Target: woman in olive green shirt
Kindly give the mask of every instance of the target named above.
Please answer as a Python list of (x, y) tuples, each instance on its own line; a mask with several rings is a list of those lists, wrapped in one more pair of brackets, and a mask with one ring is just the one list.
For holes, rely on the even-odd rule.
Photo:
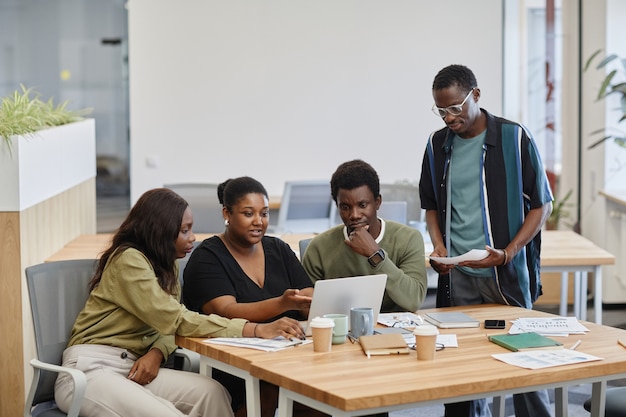
[[(228, 319), (215, 315), (208, 316), (189, 311), (179, 302), (180, 294), (177, 258), (182, 258), (192, 250), (195, 237), (192, 231), (193, 216), (187, 202), (171, 190), (161, 188), (147, 191), (136, 203), (112, 239), (112, 244), (102, 255), (95, 275), (90, 284), (91, 293), (73, 328), (68, 346), (63, 355), (63, 365), (82, 370), (87, 376), (87, 388), (80, 412), (83, 417), (144, 415), (149, 416), (232, 416), (229, 394), (219, 383), (205, 376), (160, 367), (177, 347), (173, 336), (267, 337), (302, 337), (302, 330), (296, 320), (285, 318), (266, 324), (251, 323), (243, 319)], [(67, 411), (74, 389), (71, 380), (62, 374), (57, 380), (55, 388), (55, 400), (62, 410)]]

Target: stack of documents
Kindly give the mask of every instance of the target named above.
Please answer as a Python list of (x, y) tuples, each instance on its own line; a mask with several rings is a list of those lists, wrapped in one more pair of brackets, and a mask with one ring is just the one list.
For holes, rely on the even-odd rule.
[(576, 317), (542, 317), (540, 318), (520, 318), (512, 322), (513, 324), (509, 332), (511, 334), (516, 334), (530, 332), (534, 332), (546, 336), (567, 336), (570, 334), (583, 334), (590, 331), (578, 321)]
[(281, 350), (286, 348), (304, 344), (312, 343), (312, 340), (291, 340), (283, 338), (268, 339), (256, 338), (225, 338), (212, 338), (204, 340), (205, 343), (209, 343), (248, 348), (271, 352)]
[[(398, 328), (412, 330), (417, 326), (424, 324), (425, 320), (420, 315), (410, 312), (396, 312), (392, 313), (380, 313), (377, 321), (378, 323), (391, 328)], [(458, 347), (458, 342), (455, 334), (437, 334), (437, 343), (445, 347)], [(403, 336), (408, 345), (414, 345), (415, 339), (411, 331), (409, 334), (403, 334)], [(381, 329), (373, 329), (379, 333), (390, 332)]]

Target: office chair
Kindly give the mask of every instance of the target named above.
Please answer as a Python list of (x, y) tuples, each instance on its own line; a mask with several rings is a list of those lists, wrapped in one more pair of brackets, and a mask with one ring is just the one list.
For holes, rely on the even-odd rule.
[[(605, 417), (626, 417), (626, 387), (616, 387), (614, 388), (610, 388), (606, 390), (605, 405)], [(591, 412), (591, 398), (587, 399), (583, 405), (585, 410)]]
[(405, 201), (393, 201), (383, 200), (383, 201), (378, 211), (378, 216), (384, 219), (393, 221), (404, 224), (407, 224), (407, 211), (408, 203)]
[[(82, 371), (61, 366), (63, 352), (67, 345), (75, 319), (84, 306), (89, 294), (88, 284), (94, 274), (97, 264), (95, 259), (49, 262), (27, 267), (25, 271), (33, 320), (37, 357), (29, 362), (34, 369), (33, 380), (25, 403), (24, 416), (49, 417), (77, 417), (86, 387), (86, 377)], [(67, 415), (57, 408), (54, 402), (54, 385), (58, 373), (69, 373), (74, 383), (74, 394)], [(179, 348), (172, 356), (183, 358), (180, 369), (199, 372), (199, 357), (197, 353)]]
[(409, 184), (399, 183), (390, 184), (384, 183), (380, 183), (380, 193), (383, 198), (383, 205), (385, 201), (407, 201), (407, 221), (402, 223), (408, 224), (414, 221), (424, 221), (423, 217), (423, 213), (419, 196), (419, 190), (418, 186)]
[[(54, 262), (41, 264), (26, 268), (26, 277), (33, 319), (37, 357), (29, 362), (34, 369), (34, 376), (25, 405), (24, 416), (36, 415), (40, 417), (77, 417), (86, 387), (86, 377), (82, 371), (60, 366), (63, 352), (66, 347), (75, 319), (84, 305), (89, 293), (88, 284), (95, 271), (97, 261), (93, 259)], [(68, 414), (64, 413), (50, 403), (54, 401), (54, 387), (57, 373), (69, 373), (74, 383), (74, 394)]]
[(303, 239), (299, 241), (299, 259), (302, 260), (306, 249), (313, 238), (306, 238), (308, 239)]
[(328, 180), (314, 181), (287, 181), (284, 188), (276, 228), (270, 231), (277, 233), (319, 233), (328, 229), (331, 225), (331, 207), (333, 203), (330, 190), (330, 185)]
[(219, 233), (224, 231), (224, 220), (222, 214), (222, 206), (219, 202), (217, 195), (217, 190), (218, 184), (212, 183), (170, 183), (163, 186), (172, 190), (185, 199), (188, 203), (193, 213), (194, 220), (193, 227), (194, 233)]

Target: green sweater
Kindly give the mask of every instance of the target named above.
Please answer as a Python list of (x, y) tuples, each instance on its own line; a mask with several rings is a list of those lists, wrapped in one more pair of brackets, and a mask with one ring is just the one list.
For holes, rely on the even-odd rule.
[(152, 348), (157, 348), (162, 352), (165, 359), (176, 349), (174, 335), (202, 337), (208, 336), (241, 337), (244, 324), (248, 321), (241, 319), (228, 319), (215, 315), (208, 316), (187, 310), (180, 302), (180, 289), (178, 285), (174, 296), (167, 294), (159, 285), (155, 273), (146, 257), (137, 249), (129, 249), (110, 260), (104, 270), (100, 283), (91, 293), (83, 309), (75, 321), (68, 346), (79, 344), (101, 344), (125, 349), (141, 357)]
[(376, 240), (381, 249), (385, 252), (385, 260), (374, 268), (368, 263), (367, 258), (355, 252), (343, 242), (347, 239), (344, 225), (332, 228), (317, 236), (309, 243), (303, 258), (303, 266), (313, 282), (319, 279), (323, 279), (387, 273), (387, 282), (381, 310), (383, 312), (409, 311), (414, 312), (419, 309), (425, 297), (427, 289), (427, 281), (423, 238), (419, 231), (408, 226), (395, 222), (382, 220), (382, 226), (380, 235)]

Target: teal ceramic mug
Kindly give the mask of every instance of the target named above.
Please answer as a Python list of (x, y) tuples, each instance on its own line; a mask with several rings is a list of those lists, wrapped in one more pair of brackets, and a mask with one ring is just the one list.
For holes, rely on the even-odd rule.
[(349, 325), (348, 316), (344, 314), (327, 314), (322, 317), (326, 318), (330, 318), (334, 321), (335, 325), (333, 328), (332, 344), (341, 344), (345, 343), (348, 332)]

